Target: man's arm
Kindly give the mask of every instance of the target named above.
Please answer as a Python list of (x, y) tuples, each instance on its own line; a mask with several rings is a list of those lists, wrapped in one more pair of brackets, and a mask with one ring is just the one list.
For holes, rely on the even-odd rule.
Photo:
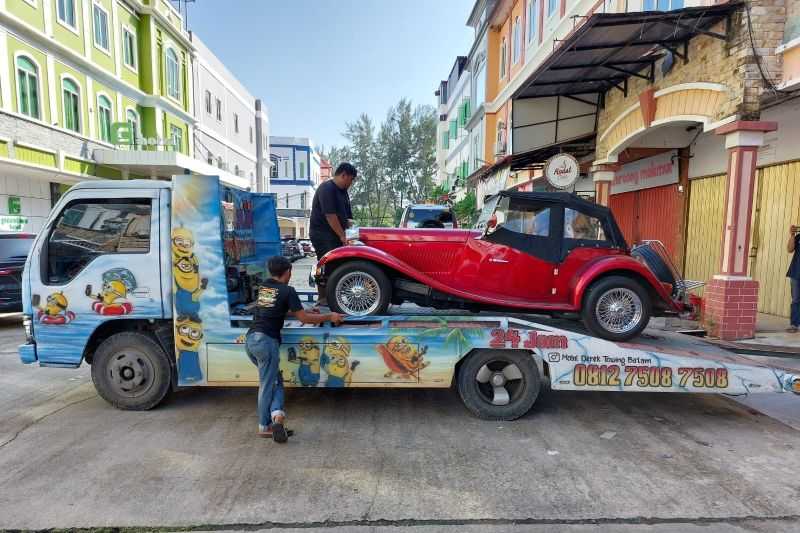
[(302, 309), (292, 313), (295, 318), (306, 324), (319, 324), (330, 321), (330, 322), (338, 326), (344, 320), (345, 316), (335, 312), (324, 314), (314, 313), (310, 313)]
[(337, 235), (340, 239), (343, 244), (346, 244), (347, 240), (345, 231), (342, 227), (340, 222), (336, 214), (326, 214), (325, 216), (327, 221), (329, 225)]

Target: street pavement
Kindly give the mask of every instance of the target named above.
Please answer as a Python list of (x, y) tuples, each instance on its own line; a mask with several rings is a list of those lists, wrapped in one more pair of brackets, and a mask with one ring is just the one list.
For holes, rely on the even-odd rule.
[(144, 527), (164, 529), (223, 530), (392, 532), (403, 526), (409, 531), (450, 533), (632, 531), (672, 532), (753, 531), (798, 531), (800, 525), (800, 432), (755, 410), (718, 396), (645, 393), (545, 392), (529, 415), (515, 422), (485, 422), (470, 416), (453, 390), (288, 390), (287, 403), (295, 436), (284, 447), (255, 437), (255, 389), (189, 389), (173, 394), (166, 404), (149, 412), (115, 411), (95, 394), (87, 365), (76, 370), (21, 365), (15, 348), (23, 339), (19, 315), (0, 317), (0, 529)]

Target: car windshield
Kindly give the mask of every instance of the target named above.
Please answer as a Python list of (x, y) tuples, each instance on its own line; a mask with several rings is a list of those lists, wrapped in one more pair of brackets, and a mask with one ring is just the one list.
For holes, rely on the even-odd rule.
[[(440, 220), (440, 215), (448, 210), (447, 207), (441, 206), (426, 206), (422, 207), (417, 207), (409, 208), (407, 214), (406, 226), (412, 228), (417, 227), (427, 221), (434, 220)], [(452, 222), (452, 219), (443, 221), (441, 222)]]
[(488, 221), (493, 215), (498, 202), (500, 198), (500, 195), (495, 195), (486, 201), (479, 217), (475, 225), (475, 229), (485, 230)]

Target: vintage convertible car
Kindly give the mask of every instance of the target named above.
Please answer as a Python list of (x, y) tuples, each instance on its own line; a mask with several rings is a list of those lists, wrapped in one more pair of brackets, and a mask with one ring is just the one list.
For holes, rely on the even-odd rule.
[(333, 250), (322, 258), (316, 269), (317, 281), (325, 285), (331, 309), (351, 315), (379, 315), (385, 313), (389, 305), (408, 301), (427, 307), (477, 310), (496, 310), (569, 316), (579, 314), (587, 328), (596, 335), (611, 340), (627, 340), (641, 332), (653, 315), (691, 314), (686, 285), (680, 278), (662, 246), (652, 243), (629, 249), (610, 210), (566, 193), (531, 193), (503, 192), (488, 200), (475, 229), (426, 229), (360, 228), (354, 244)]

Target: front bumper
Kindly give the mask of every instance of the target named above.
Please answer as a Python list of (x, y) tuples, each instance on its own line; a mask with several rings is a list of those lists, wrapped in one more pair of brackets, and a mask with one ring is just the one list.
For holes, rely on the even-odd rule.
[(36, 362), (38, 359), (35, 343), (29, 343), (18, 346), (18, 350), (21, 361), (25, 364), (30, 364)]

